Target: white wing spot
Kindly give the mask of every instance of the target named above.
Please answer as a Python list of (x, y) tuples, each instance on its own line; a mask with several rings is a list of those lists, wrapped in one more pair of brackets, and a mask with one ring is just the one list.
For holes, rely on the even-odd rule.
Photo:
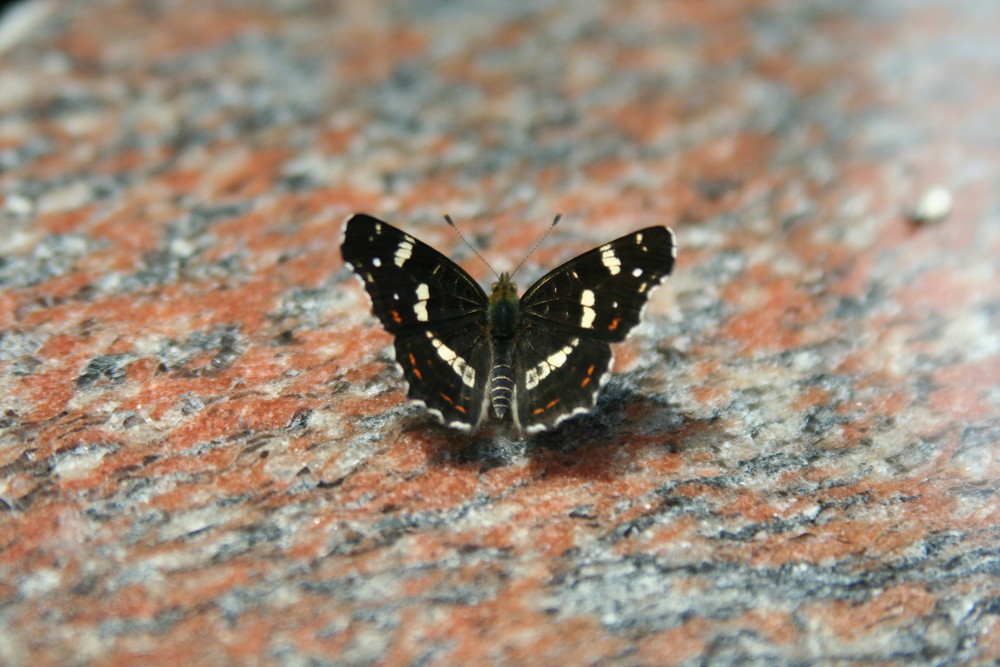
[(546, 361), (553, 369), (563, 366), (567, 360), (567, 351), (573, 349), (565, 347), (549, 356)]
[(414, 306), (414, 312), (418, 320), (422, 322), (428, 322), (429, 316), (427, 306), (427, 300), (429, 297), (429, 288), (427, 284), (421, 283), (416, 289), (416, 295), (417, 301)]
[(413, 245), (412, 240), (407, 236), (400, 244), (397, 249), (394, 256), (394, 262), (397, 267), (403, 267), (405, 263), (412, 255), (412, 251)]
[(374, 257), (371, 262), (372, 266), (376, 267), (377, 268), (381, 267), (382, 265), (381, 259), (377, 257)]
[(457, 353), (456, 353), (439, 339), (435, 337), (433, 333), (427, 331), (426, 333), (427, 337), (431, 339), (433, 346), (435, 347), (440, 358), (447, 363), (450, 364), (457, 358)]
[(568, 356), (572, 351), (580, 343), (580, 338), (574, 338), (564, 347), (550, 355), (535, 367), (526, 371), (524, 387), (529, 390), (534, 388), (551, 373), (565, 364), (568, 359)]
[(581, 305), (583, 309), (580, 322), (581, 328), (587, 329), (591, 329), (596, 317), (596, 312), (592, 307), (595, 303), (596, 299), (595, 294), (592, 290), (583, 290), (581, 297)]
[(474, 387), (476, 375), (475, 370), (470, 366), (453, 350), (436, 337), (430, 331), (426, 331), (426, 335), (431, 341), (436, 350), (439, 357), (452, 368), (461, 379), (465, 386)]
[(612, 276), (617, 275), (621, 270), (621, 262), (617, 257), (612, 249), (608, 246), (603, 246), (601, 258), (603, 264)]
[(476, 374), (474, 369), (462, 360), (462, 366), (464, 367), (461, 373), (463, 383), (467, 386), (474, 387), (475, 383)]
[(641, 244), (643, 239), (643, 234), (641, 233), (637, 233), (635, 237), (637, 245)]
[(644, 271), (640, 268), (636, 267), (632, 272), (632, 276), (636, 278), (638, 278), (642, 276)]

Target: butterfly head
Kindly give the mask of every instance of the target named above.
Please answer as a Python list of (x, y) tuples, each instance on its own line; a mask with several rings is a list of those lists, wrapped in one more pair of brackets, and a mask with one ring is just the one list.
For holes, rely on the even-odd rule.
[(491, 297), (500, 294), (512, 293), (515, 297), (517, 293), (517, 285), (511, 281), (511, 274), (505, 270), (499, 276), (497, 281), (492, 284), (491, 289)]

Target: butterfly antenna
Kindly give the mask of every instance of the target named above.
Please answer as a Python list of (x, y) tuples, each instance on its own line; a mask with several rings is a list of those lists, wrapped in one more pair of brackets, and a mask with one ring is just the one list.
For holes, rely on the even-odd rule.
[(458, 228), (449, 214), (445, 213), (443, 216), (447, 222), (455, 231), (461, 239), (494, 274), (499, 281), (499, 276), (493, 268), (478, 251), (467, 239)]
[(552, 230), (561, 219), (561, 213), (556, 215), (549, 227), (543, 235), (510, 274), (512, 278), (524, 263), (528, 259), (547, 237)]

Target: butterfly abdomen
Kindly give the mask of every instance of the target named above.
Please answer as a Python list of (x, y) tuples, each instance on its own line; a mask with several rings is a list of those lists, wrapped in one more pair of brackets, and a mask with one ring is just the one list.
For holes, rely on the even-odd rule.
[(491, 396), (491, 402), (494, 412), (498, 418), (504, 418), (510, 408), (514, 386), (513, 377), (513, 369), (511, 363), (511, 350), (512, 346), (509, 341), (499, 341), (494, 344), (494, 360), (490, 378)]

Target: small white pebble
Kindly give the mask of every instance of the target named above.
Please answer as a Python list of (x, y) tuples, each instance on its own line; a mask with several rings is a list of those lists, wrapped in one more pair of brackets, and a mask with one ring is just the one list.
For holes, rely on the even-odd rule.
[(6, 210), (11, 214), (17, 216), (26, 216), (32, 213), (33, 207), (31, 200), (26, 197), (16, 194), (11, 194), (6, 197), (5, 204)]
[(936, 224), (946, 219), (953, 209), (953, 198), (951, 192), (945, 187), (939, 185), (930, 187), (923, 191), (918, 198), (916, 204), (910, 212), (910, 219), (916, 224)]

